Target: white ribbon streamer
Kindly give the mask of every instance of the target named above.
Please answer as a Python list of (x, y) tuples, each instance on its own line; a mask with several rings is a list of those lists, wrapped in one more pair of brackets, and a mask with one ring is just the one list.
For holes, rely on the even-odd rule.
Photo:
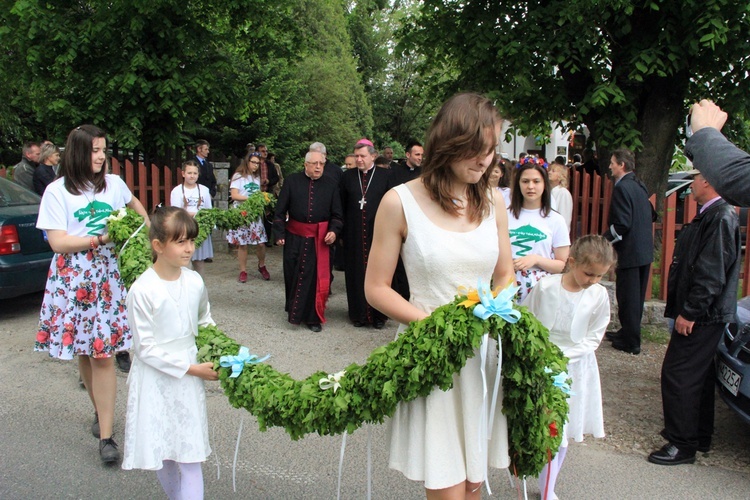
[(343, 465), (345, 453), (347, 433), (347, 431), (344, 431), (342, 441), (340, 453), (339, 468), (338, 475), (337, 496), (337, 500), (341, 500), (341, 482)]
[(233, 490), (236, 494), (236, 468), (238, 453), (240, 442), (244, 421), (244, 413), (241, 417), (235, 449), (233, 464), (232, 471), (232, 476)]
[(369, 424), (367, 427), (368, 438), (367, 445), (367, 500), (371, 500), (372, 494), (372, 456), (371, 452), (372, 446), (371, 427)]
[(125, 242), (120, 250), (119, 255), (121, 256), (124, 250), (133, 237), (139, 233), (141, 229), (145, 226), (145, 219), (144, 221), (138, 228)]
[(479, 452), (484, 458), (485, 468), (482, 481), (485, 485), (489, 495), (493, 495), (492, 494), (489, 484), (488, 476), (489, 448), (488, 444), (489, 440), (488, 432), (487, 411), (487, 392), (486, 369), (487, 355), (489, 344), (489, 334), (485, 333), (482, 337), (480, 349), (480, 369), (483, 387), (483, 396), (478, 433), (479, 445)]

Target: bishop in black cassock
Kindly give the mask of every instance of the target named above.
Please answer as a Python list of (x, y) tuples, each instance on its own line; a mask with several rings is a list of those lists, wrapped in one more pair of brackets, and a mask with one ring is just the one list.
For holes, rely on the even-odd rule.
[(392, 185), (390, 170), (374, 166), (375, 154), (370, 154), (368, 146), (364, 145), (355, 150), (356, 168), (345, 171), (342, 176), (340, 186), (342, 205), (344, 212), (344, 227), (342, 235), (344, 251), (345, 276), (349, 318), (355, 326), (373, 325), (377, 328), (383, 328), (387, 317), (373, 308), (366, 302), (364, 290), (364, 280), (373, 234), (375, 217), (381, 199)]
[(329, 246), (341, 231), (343, 219), (338, 185), (332, 178), (322, 175), (324, 162), (318, 158), (321, 153), (308, 153), (305, 163), (305, 171), (292, 174), (287, 177), (279, 195), (274, 215), (274, 229), (277, 243), (284, 246), (283, 263), (286, 298), (285, 310), (288, 314), (288, 321), (293, 324), (306, 323), (310, 329), (317, 332), (325, 321), (324, 310), (330, 291)]

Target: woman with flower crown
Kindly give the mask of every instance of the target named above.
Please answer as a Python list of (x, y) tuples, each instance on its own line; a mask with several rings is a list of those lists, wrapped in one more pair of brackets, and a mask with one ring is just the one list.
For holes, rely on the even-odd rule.
[[(500, 192), (490, 188), (489, 177), (502, 122), (490, 100), (475, 94), (458, 94), (447, 101), (436, 116), (428, 132), (421, 176), (387, 192), (382, 200), (376, 217), (374, 235), (365, 280), (366, 299), (372, 306), (401, 323), (399, 333), (411, 322), (426, 318), (439, 306), (451, 302), (461, 286), (475, 286), (479, 279), (503, 287), (514, 279), (504, 201)], [(499, 407), (488, 424), (488, 411), (484, 404), (483, 369), (488, 383), (487, 393), (492, 394), (494, 377), (499, 369), (497, 342), (490, 339), (487, 366), (482, 368), (481, 356), (475, 354), (454, 378), (453, 388), (447, 391), (435, 390), (428, 396), (399, 404), (390, 422), (390, 467), (400, 471), (409, 479), (424, 482), (427, 499), (480, 499), (480, 487), (487, 477), (487, 467), (505, 468), (509, 465), (507, 423)], [(391, 280), (400, 255), (412, 290), (410, 300), (406, 300), (391, 288)]]

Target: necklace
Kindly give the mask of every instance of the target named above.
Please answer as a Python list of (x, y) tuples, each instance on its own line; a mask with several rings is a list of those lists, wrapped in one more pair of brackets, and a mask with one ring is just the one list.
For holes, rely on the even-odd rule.
[[(196, 187), (198, 191), (198, 197), (197, 208), (199, 211), (202, 203), (202, 198), (200, 192), (200, 185), (196, 184)], [(188, 201), (186, 197), (185, 192), (184, 183), (181, 185), (182, 189), (182, 193), (183, 197), (184, 207), (186, 210), (188, 207)]]
[(364, 210), (364, 206), (365, 206), (367, 202), (365, 198), (367, 191), (368, 191), (375, 173), (374, 170), (377, 167), (371, 167), (370, 171), (373, 170), (373, 174), (366, 188), (363, 187), (363, 177), (368, 173), (365, 172), (360, 176), (358, 172), (358, 177), (360, 188), (362, 194), (362, 198), (358, 201), (360, 210)]
[[(182, 274), (178, 279), (174, 281), (170, 281), (164, 280), (165, 286), (170, 297), (179, 305), (181, 302), (183, 291)], [(178, 289), (177, 298), (173, 293), (175, 289)]]
[(95, 215), (95, 207), (94, 205), (96, 201), (95, 194), (95, 192), (92, 193), (92, 196), (93, 200), (89, 198), (85, 191), (81, 191), (81, 192), (84, 196), (88, 202), (89, 209), (92, 219)]

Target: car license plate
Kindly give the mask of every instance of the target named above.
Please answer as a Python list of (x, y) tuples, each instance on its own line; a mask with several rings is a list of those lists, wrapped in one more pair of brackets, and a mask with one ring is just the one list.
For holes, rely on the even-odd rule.
[(735, 396), (738, 395), (740, 384), (741, 384), (742, 376), (729, 367), (723, 362), (719, 361), (717, 369), (719, 380), (724, 387)]

